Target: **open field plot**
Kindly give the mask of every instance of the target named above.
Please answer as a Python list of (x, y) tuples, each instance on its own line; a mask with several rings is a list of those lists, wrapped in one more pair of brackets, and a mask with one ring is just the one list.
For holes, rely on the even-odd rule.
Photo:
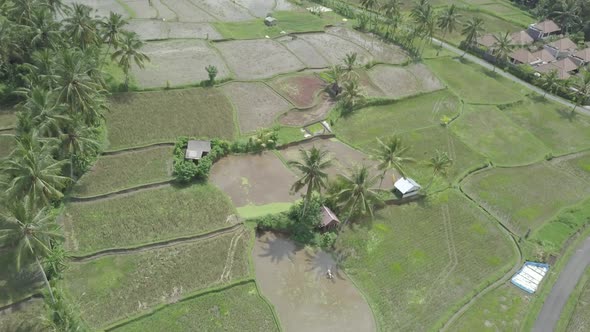
[(118, 332), (141, 332), (149, 330), (160, 331), (213, 331), (217, 330), (230, 331), (279, 331), (269, 305), (259, 296), (255, 283), (251, 282), (219, 291), (209, 293), (172, 304), (146, 317), (112, 330)]
[(211, 238), (173, 246), (126, 254), (101, 257), (87, 262), (70, 264), (69, 268), (64, 275), (65, 287), (70, 296), (79, 301), (83, 318), (95, 329), (139, 313), (158, 304), (176, 302), (188, 293), (214, 286), (222, 285), (245, 277), (249, 274), (248, 267), (248, 250), (249, 232), (239, 227), (237, 231)]
[(496, 164), (503, 165), (522, 165), (542, 160), (549, 150), (543, 143), (525, 129), (515, 124), (502, 112), (494, 106), (480, 106), (468, 105), (465, 109), (464, 113), (451, 125), (452, 130), (469, 146), (487, 156)]
[(216, 51), (210, 47), (207, 41), (201, 40), (166, 40), (168, 41), (149, 42), (142, 49), (144, 53), (150, 57), (151, 62), (146, 64), (144, 69), (134, 66), (132, 72), (139, 86), (143, 88), (166, 87), (168, 83), (172, 86), (195, 84), (208, 79), (208, 75), (205, 66), (212, 65), (218, 68), (217, 80), (230, 77), (230, 72), (222, 59)]
[(89, 172), (86, 173), (76, 184), (71, 193), (77, 197), (86, 197), (99, 195), (147, 184), (159, 182), (171, 179), (172, 171), (172, 155), (173, 147), (157, 147), (144, 150), (131, 152), (109, 156), (101, 156)]
[(128, 14), (124, 7), (119, 4), (117, 0), (65, 0), (62, 2), (66, 5), (70, 6), (75, 3), (85, 5), (94, 9), (90, 16), (101, 16), (108, 17), (110, 12), (114, 12), (120, 14), (124, 16), (128, 16)]
[(247, 82), (234, 82), (221, 86), (223, 91), (231, 100), (237, 112), (239, 126), (242, 133), (247, 133), (252, 132), (260, 128), (268, 127), (273, 124), (276, 117), (280, 114), (285, 112), (292, 107), (284, 98), (279, 95), (268, 86), (263, 83), (257, 82), (245, 83)]
[(223, 21), (228, 22), (248, 20), (254, 18), (254, 17), (246, 8), (242, 7), (234, 1), (230, 0), (190, 0), (189, 2), (215, 18), (218, 21)]
[(111, 99), (111, 112), (107, 112), (106, 116), (108, 128), (109, 149), (114, 150), (163, 142), (173, 142), (177, 136), (183, 135), (201, 137), (212, 137), (231, 139), (236, 135), (236, 127), (234, 123), (233, 107), (230, 102), (220, 90), (212, 88), (205, 89), (197, 88), (191, 89), (118, 94)]
[(477, 65), (470, 63), (463, 63), (458, 59), (448, 58), (428, 59), (425, 62), (436, 75), (464, 100), (471, 103), (486, 104), (506, 104), (518, 101), (523, 98), (524, 94), (527, 92), (525, 88), (485, 69)]
[[(285, 160), (301, 160), (299, 149), (308, 150), (315, 146), (317, 148), (329, 151), (329, 156), (332, 161), (332, 166), (326, 171), (332, 179), (339, 174), (349, 174), (348, 170), (355, 165), (359, 165), (363, 164), (376, 167), (377, 163), (376, 161), (370, 159), (370, 156), (352, 148), (349, 146), (335, 139), (321, 139), (307, 142), (279, 151)], [(393, 171), (389, 171), (386, 176), (383, 182), (383, 187), (392, 187), (393, 183), (392, 179)], [(381, 173), (375, 168), (374, 173)]]
[(286, 36), (275, 39), (285, 46), (288, 50), (294, 54), (304, 63), (307, 68), (325, 68), (330, 65), (329, 61), (317, 50), (311, 45), (307, 42), (295, 35), (291, 36)]
[(385, 43), (375, 36), (370, 34), (362, 33), (347, 27), (339, 26), (326, 28), (326, 32), (340, 37), (350, 41), (362, 47), (370, 53), (373, 57), (374, 61), (382, 63), (395, 64), (401, 64), (407, 60), (407, 56), (401, 48), (395, 45)]
[(374, 58), (364, 49), (358, 45), (332, 34), (322, 33), (314, 33), (312, 34), (306, 34), (298, 35), (297, 37), (307, 42), (317, 50), (331, 65), (342, 64), (346, 54), (353, 53), (357, 53), (357, 63), (364, 65)]
[(177, 22), (157, 20), (135, 19), (137, 20), (131, 20), (129, 24), (126, 28), (131, 31), (137, 32), (141, 39), (146, 40), (153, 40), (191, 38), (213, 40), (217, 40), (222, 38), (221, 34), (214, 29), (212, 25), (204, 23)]
[(305, 74), (290, 76), (284, 76), (278, 77), (270, 81), (270, 85), (274, 87), (280, 94), (288, 99), (298, 108), (308, 108), (313, 106), (316, 102), (318, 95), (322, 92), (326, 85), (324, 81), (316, 75), (307, 73)]
[[(20, 271), (16, 270), (15, 254), (13, 250), (6, 249), (0, 252), (0, 266), (3, 266), (0, 270), (0, 307), (20, 300), (36, 292), (43, 285), (41, 273), (36, 264), (25, 264), (24, 261)], [(0, 315), (0, 322), (2, 319)]]
[(196, 2), (193, 3), (191, 0), (177, 0), (173, 1), (165, 0), (160, 0), (163, 4), (171, 10), (175, 15), (177, 20), (181, 22), (211, 22), (216, 21), (216, 18), (209, 13), (205, 11), (202, 7), (198, 7)]
[(547, 220), (555, 215), (562, 207), (574, 204), (590, 193), (590, 188), (587, 183), (548, 163), (544, 162), (529, 166), (512, 168), (498, 168), (476, 174), (469, 178), (462, 186), (463, 190), (467, 193), (497, 218), (503, 221), (506, 226), (517, 234), (524, 235), (528, 229), (534, 230)]
[[(499, 18), (482, 12), (469, 11), (465, 10), (459, 11), (462, 16), (460, 21), (464, 22), (468, 21), (470, 18), (479, 17), (483, 19), (484, 23), (483, 27), (485, 32), (483, 33), (490, 33), (494, 34), (510, 32), (514, 32), (525, 29), (528, 24), (532, 23), (529, 18), (528, 22), (522, 22), (522, 27), (516, 24)], [(461, 33), (462, 29), (458, 28), (453, 33), (444, 35), (444, 40), (445, 40), (455, 45), (459, 45), (464, 39), (464, 37)], [(437, 32), (437, 37), (442, 38), (442, 34)]]
[(356, 111), (351, 115), (338, 120), (334, 126), (334, 131), (346, 141), (358, 146), (372, 146), (375, 142), (375, 137), (382, 137), (417, 129), (439, 125), (441, 116), (452, 116), (458, 113), (461, 105), (455, 96), (446, 90), (397, 101), (387, 105), (367, 107)]
[(0, 110), (0, 129), (13, 128), (16, 126), (17, 120), (16, 112), (12, 111), (2, 110)]
[(587, 153), (570, 155), (551, 160), (550, 163), (554, 165), (561, 170), (573, 176), (578, 178), (582, 181), (586, 181), (590, 186), (590, 152), (585, 152)]
[(303, 110), (296, 109), (292, 109), (285, 113), (281, 115), (278, 120), (280, 124), (288, 126), (303, 126), (312, 123), (320, 121), (326, 119), (329, 113), (333, 108), (336, 102), (330, 98), (326, 95), (322, 95), (319, 100), (317, 104), (311, 108)]
[(502, 232), (496, 223), (466, 198), (455, 190), (448, 190), (425, 201), (398, 206), (389, 206), (377, 212), (375, 220), (367, 227), (361, 225), (342, 233), (336, 247), (349, 256), (343, 261), (347, 272), (368, 298), (380, 329), (386, 331), (418, 331), (435, 330), (451, 311), (488, 280), (495, 278), (515, 263), (516, 255), (507, 235)]
[[(574, 299), (575, 303), (575, 307), (570, 318), (565, 331), (570, 332), (581, 332), (590, 330), (590, 281), (588, 281), (590, 278), (590, 268), (587, 268), (585, 274), (581, 279), (579, 283), (586, 282), (582, 285), (581, 294), (576, 294), (575, 290), (572, 294), (572, 296), (578, 295), (578, 299)], [(569, 301), (572, 301), (571, 297)]]
[(107, 199), (86, 203), (68, 204), (64, 212), (63, 223), (67, 249), (73, 252), (82, 254), (112, 248), (130, 247), (152, 242), (168, 240), (177, 237), (194, 235), (230, 226), (228, 217), (236, 212), (228, 198), (221, 192), (211, 185), (193, 185), (182, 189), (169, 186), (157, 189), (147, 190), (111, 199)]
[(560, 155), (585, 149), (590, 147), (590, 118), (584, 115), (578, 114), (572, 114), (570, 109), (558, 104), (548, 101), (543, 98), (528, 98), (522, 103), (518, 103), (505, 109), (504, 112), (516, 123), (530, 131), (542, 141), (545, 145), (549, 147), (554, 155)]
[(491, 291), (480, 298), (462, 315), (449, 327), (450, 331), (470, 332), (475, 331), (521, 331), (521, 326), (527, 314), (529, 308), (529, 304), (532, 300), (532, 296), (509, 283), (506, 283)]
[(8, 332), (31, 331), (43, 332), (48, 330), (43, 328), (41, 324), (41, 318), (46, 315), (42, 298), (24, 303), (12, 309), (0, 312), (0, 330)]
[(153, 0), (149, 1), (139, 0), (118, 0), (119, 3), (123, 4), (131, 17), (134, 18), (165, 20), (170, 21), (178, 19), (177, 15), (168, 7), (166, 2), (163, 2), (166, 0)]
[(258, 17), (262, 18), (266, 17), (267, 14), (277, 10), (278, 12), (273, 13), (273, 17), (277, 17), (278, 14), (283, 13), (280, 11), (291, 10), (296, 8), (287, 0), (275, 0), (271, 1), (265, 0), (235, 0), (235, 3), (247, 9), (251, 13)]
[(395, 98), (399, 98), (413, 95), (421, 93), (433, 92), (444, 88), (444, 86), (428, 68), (422, 64), (418, 64), (405, 67), (381, 65), (375, 66), (368, 71), (369, 76), (373, 83), (384, 92), (386, 97)]
[(297, 71), (302, 69), (306, 66), (290, 52), (278, 42), (268, 39), (262, 39), (258, 40), (239, 40), (214, 43), (214, 45), (221, 53), (229, 66), (238, 79), (257, 79), (271, 77), (279, 74)]
[(14, 139), (12, 136), (6, 135), (4, 134), (14, 134), (11, 132), (4, 132), (0, 133), (0, 158), (2, 158), (8, 156), (12, 150), (15, 143), (14, 144)]
[(291, 186), (297, 179), (294, 174), (289, 171), (278, 157), (271, 152), (264, 152), (260, 154), (238, 155), (225, 157), (213, 165), (210, 177), (210, 181), (230, 196), (235, 206), (240, 207), (248, 205), (265, 205), (273, 203), (281, 203), (292, 202), (299, 197), (290, 194), (289, 190)]

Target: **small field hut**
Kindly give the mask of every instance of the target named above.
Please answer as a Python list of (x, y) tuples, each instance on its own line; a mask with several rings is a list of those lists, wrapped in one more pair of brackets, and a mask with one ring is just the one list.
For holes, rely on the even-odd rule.
[(265, 25), (270, 26), (274, 26), (278, 23), (277, 22), (276, 18), (269, 16), (267, 16), (264, 20)]
[(188, 143), (185, 155), (185, 159), (190, 160), (197, 161), (211, 152), (211, 141), (193, 140), (189, 140)]
[(421, 187), (417, 182), (410, 178), (401, 178), (394, 183), (394, 193), (401, 198), (405, 198), (414, 196), (418, 194)]
[(340, 221), (333, 211), (326, 206), (322, 206), (322, 218), (319, 227), (320, 229), (325, 230), (331, 229), (338, 226), (340, 223)]

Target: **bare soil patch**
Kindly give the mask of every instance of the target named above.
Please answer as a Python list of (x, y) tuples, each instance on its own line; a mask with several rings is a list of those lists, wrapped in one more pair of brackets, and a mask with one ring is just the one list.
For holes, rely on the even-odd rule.
[(370, 34), (365, 34), (349, 28), (341, 27), (331, 27), (326, 29), (326, 32), (348, 40), (362, 47), (370, 53), (376, 61), (385, 63), (396, 64), (400, 64), (407, 60), (407, 57), (405, 53), (400, 47), (385, 43), (375, 36)]
[(244, 82), (233, 82), (222, 86), (224, 93), (229, 97), (237, 111), (239, 127), (242, 133), (252, 132), (259, 128), (268, 127), (273, 124), (276, 117), (292, 107), (287, 101), (265, 84), (257, 82), (248, 83)]
[(76, 3), (88, 6), (94, 9), (92, 15), (96, 15), (101, 16), (108, 17), (110, 12), (118, 13), (125, 17), (129, 16), (126, 10), (115, 0), (63, 0), (64, 4), (71, 6), (72, 4)]
[(264, 205), (272, 203), (287, 202), (294, 202), (298, 197), (294, 195), (290, 195), (289, 190), (291, 186), (296, 180), (295, 175), (286, 168), (278, 157), (271, 152), (265, 152), (255, 155), (232, 155), (222, 159), (214, 164), (210, 176), (210, 181), (231, 197), (234, 206), (241, 207), (248, 205)]
[(229, 66), (239, 79), (256, 79), (270, 77), (280, 74), (297, 71), (305, 68), (304, 64), (279, 43), (272, 40), (261, 39), (263, 40), (240, 40), (215, 43), (215, 47), (219, 49), (226, 60)]
[(234, 0), (237, 4), (242, 6), (246, 8), (252, 14), (258, 17), (263, 18), (269, 13), (273, 12), (275, 10), (289, 10), (294, 7), (286, 0), (278, 0), (274, 1), (266, 0)]
[(291, 110), (280, 116), (279, 123), (288, 126), (302, 126), (322, 120), (326, 118), (329, 112), (335, 104), (328, 96), (323, 96), (320, 102), (314, 107), (310, 109), (306, 110), (299, 110), (295, 109)]
[(298, 35), (298, 37), (306, 41), (316, 49), (323, 57), (327, 59), (330, 64), (342, 64), (344, 57), (350, 53), (357, 53), (357, 62), (364, 65), (369, 62), (373, 57), (365, 50), (361, 47), (347, 40), (331, 34), (321, 33), (314, 33), (312, 34), (306, 34)]
[(329, 62), (325, 59), (323, 55), (318, 52), (312, 45), (304, 40), (297, 37), (297, 34), (292, 36), (287, 36), (276, 39), (280, 42), (292, 52), (309, 68), (325, 68), (329, 66)]
[(371, 80), (384, 92), (387, 97), (397, 98), (409, 96), (421, 93), (436, 91), (444, 88), (443, 84), (422, 64), (418, 64), (405, 67), (382, 65), (375, 66), (367, 72)]
[(143, 19), (139, 20), (131, 20), (126, 29), (136, 32), (142, 40), (184, 39), (196, 39), (217, 40), (222, 39), (221, 34), (215, 30), (213, 26), (207, 23), (173, 22), (158, 20), (148, 20)]
[(300, 75), (279, 77), (272, 80), (270, 83), (280, 94), (288, 99), (298, 108), (307, 108), (311, 107), (315, 104), (316, 98), (322, 92), (326, 85), (326, 83), (316, 75), (307, 73)]
[[(363, 164), (376, 167), (377, 162), (370, 159), (369, 155), (355, 149), (335, 139), (316, 139), (316, 140), (300, 144), (280, 151), (281, 155), (287, 160), (300, 160), (299, 149), (308, 150), (314, 147), (329, 151), (329, 155), (332, 160), (332, 165), (327, 172), (332, 179), (339, 174), (348, 174), (348, 170), (355, 165), (359, 165)], [(392, 176), (394, 175), (394, 171), (389, 171), (386, 176), (383, 182), (383, 187), (385, 188), (394, 186)], [(381, 173), (375, 168), (373, 174)]]
[(217, 20), (227, 22), (232, 22), (239, 21), (250, 20), (254, 18), (245, 8), (238, 5), (232, 0), (190, 0), (193, 4), (217, 19)]
[(164, 19), (168, 21), (174, 20), (178, 19), (175, 13), (162, 3), (161, 0), (151, 0), (150, 2), (143, 0), (121, 0), (134, 12), (134, 18), (153, 19), (157, 19), (159, 20)]
[(139, 85), (144, 88), (163, 87), (167, 85), (168, 80), (171, 86), (183, 85), (199, 83), (200, 81), (208, 79), (208, 75), (205, 69), (206, 66), (213, 65), (217, 67), (218, 71), (217, 79), (222, 79), (230, 76), (230, 72), (217, 52), (210, 47), (206, 41), (198, 40), (168, 40), (170, 41), (150, 42), (142, 50), (150, 57), (151, 62), (147, 64), (145, 69), (140, 69), (134, 66), (133, 73)]
[(212, 16), (212, 15), (196, 5), (196, 2), (194, 3), (189, 0), (160, 0), (163, 4), (176, 14), (178, 20), (182, 22), (211, 22), (216, 21), (216, 18)]

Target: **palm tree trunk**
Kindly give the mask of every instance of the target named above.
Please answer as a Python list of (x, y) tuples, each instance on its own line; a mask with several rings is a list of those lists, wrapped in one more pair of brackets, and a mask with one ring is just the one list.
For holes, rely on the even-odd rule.
[(382, 185), (383, 182), (387, 171), (387, 169), (385, 169), (382, 174), (379, 186), (379, 189), (381, 189)]
[(430, 188), (430, 187), (433, 183), (436, 175), (436, 172), (433, 172), (431, 179), (428, 184), (424, 189), (426, 190)]
[(339, 228), (338, 235), (336, 236), (340, 236), (339, 235), (346, 224), (348, 224), (349, 221), (351, 217), (356, 205), (358, 200), (358, 195), (352, 205), (349, 214), (346, 219), (345, 222), (340, 225), (340, 230)]
[(107, 52), (106, 51), (105, 55), (102, 60), (100, 65), (99, 70), (103, 70), (102, 69), (105, 63), (106, 59), (108, 56), (109, 55), (112, 44), (109, 41), (109, 47), (108, 45)]
[(46, 285), (46, 286), (48, 289), (52, 302), (53, 303), (57, 302), (55, 300), (55, 298), (52, 289), (50, 285), (46, 274), (42, 265), (38, 258), (39, 257), (35, 255), (36, 262), (43, 276), (44, 282)]
[(311, 180), (308, 184), (308, 186), (306, 194), (304, 201), (304, 207), (302, 212), (302, 216), (303, 218), (306, 214), (309, 202), (311, 198), (312, 191)]
[(72, 180), (73, 182), (74, 178), (74, 164), (73, 162), (74, 156), (72, 153), (70, 156), (70, 177)]
[(124, 83), (125, 91), (128, 91), (129, 89), (129, 74), (127, 69), (125, 72), (125, 81)]

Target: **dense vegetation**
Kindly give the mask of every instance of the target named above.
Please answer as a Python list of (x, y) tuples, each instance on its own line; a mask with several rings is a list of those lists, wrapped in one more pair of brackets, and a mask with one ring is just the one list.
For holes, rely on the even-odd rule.
[(511, 0), (514, 2), (527, 8), (536, 16), (540, 18), (549, 18), (553, 20), (565, 29), (567, 33), (575, 34), (580, 33), (584, 34), (586, 40), (590, 40), (590, 2), (582, 0), (563, 0), (559, 1), (545, 0)]

